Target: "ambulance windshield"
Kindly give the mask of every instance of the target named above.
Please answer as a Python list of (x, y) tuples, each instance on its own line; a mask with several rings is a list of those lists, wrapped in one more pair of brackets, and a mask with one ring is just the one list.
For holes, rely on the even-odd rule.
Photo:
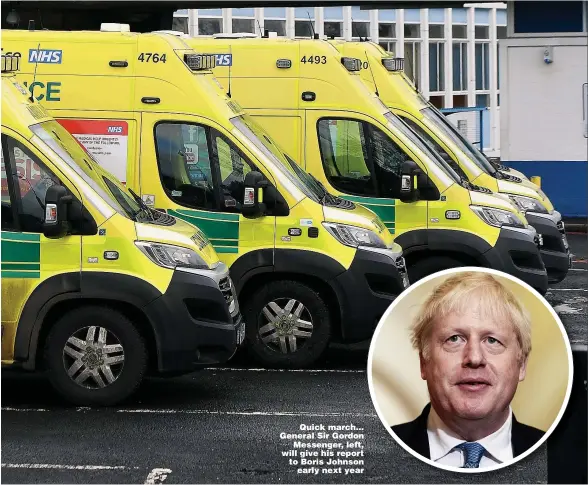
[(144, 222), (143, 218), (151, 219), (150, 214), (147, 218), (144, 210), (132, 194), (114, 177), (100, 166), (94, 159), (70, 133), (54, 119), (31, 126), (31, 130), (38, 136), (41, 141), (81, 177), (104, 199), (121, 214), (135, 221)]
[(487, 173), (493, 175), (497, 173), (497, 171), (478, 149), (473, 146), (470, 141), (466, 138), (435, 108), (429, 106), (421, 110), (425, 117), (425, 121), (431, 124), (446, 136), (482, 170)]
[(243, 114), (230, 120), (236, 128), (252, 143), (272, 161), (275, 167), (293, 183), (308, 197), (318, 202), (324, 197), (324, 191), (314, 178), (302, 170), (299, 166), (283, 153), (264, 130), (247, 114)]

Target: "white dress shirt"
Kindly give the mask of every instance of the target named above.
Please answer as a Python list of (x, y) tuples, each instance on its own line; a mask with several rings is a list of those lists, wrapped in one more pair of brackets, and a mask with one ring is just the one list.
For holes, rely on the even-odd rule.
[[(431, 460), (444, 465), (460, 468), (465, 464), (465, 455), (464, 450), (454, 448), (465, 441), (446, 426), (431, 405), (427, 426), (427, 430)], [(486, 448), (479, 465), (480, 468), (497, 465), (513, 459), (511, 436), (512, 426), (512, 410), (510, 407), (507, 420), (497, 431), (481, 439), (475, 441)]]

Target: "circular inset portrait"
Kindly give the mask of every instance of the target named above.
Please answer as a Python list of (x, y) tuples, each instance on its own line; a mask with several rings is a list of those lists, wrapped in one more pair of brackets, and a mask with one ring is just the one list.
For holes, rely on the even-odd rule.
[(442, 469), (466, 473), (491, 471), (513, 464), (531, 453), (545, 441), (558, 424), (569, 400), (573, 371), (571, 348), (564, 328), (557, 314), (542, 296), (525, 283), (507, 274), (489, 269), (468, 267), (442, 271), (421, 280), (410, 287), (394, 301), (380, 320), (371, 343), (368, 360), (369, 390), (378, 416), (392, 437), (406, 450), (423, 461)]

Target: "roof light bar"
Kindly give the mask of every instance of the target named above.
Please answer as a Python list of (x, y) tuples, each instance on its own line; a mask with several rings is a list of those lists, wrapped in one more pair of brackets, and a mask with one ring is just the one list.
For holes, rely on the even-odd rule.
[(389, 71), (400, 71), (404, 70), (404, 58), (388, 57), (384, 58), (382, 58), (382, 63), (385, 68)]
[(342, 56), (341, 61), (344, 66), (348, 71), (353, 72), (360, 71), (361, 69), (361, 60), (356, 58), (347, 57), (343, 57)]
[(3, 54), (1, 57), (1, 73), (10, 72), (15, 72), (19, 70), (20, 64), (20, 56), (8, 55)]
[(208, 70), (213, 69), (216, 65), (216, 56), (212, 54), (208, 55), (198, 54), (184, 54), (184, 60), (188, 67), (193, 71)]

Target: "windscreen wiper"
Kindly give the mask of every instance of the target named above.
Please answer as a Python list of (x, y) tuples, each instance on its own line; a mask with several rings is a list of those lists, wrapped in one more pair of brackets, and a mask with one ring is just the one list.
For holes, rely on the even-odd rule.
[(128, 188), (127, 188), (131, 194), (133, 196), (140, 207), (142, 211), (145, 211), (151, 219), (153, 221), (155, 221), (155, 218), (151, 209), (145, 203), (140, 196), (138, 196), (132, 189)]

